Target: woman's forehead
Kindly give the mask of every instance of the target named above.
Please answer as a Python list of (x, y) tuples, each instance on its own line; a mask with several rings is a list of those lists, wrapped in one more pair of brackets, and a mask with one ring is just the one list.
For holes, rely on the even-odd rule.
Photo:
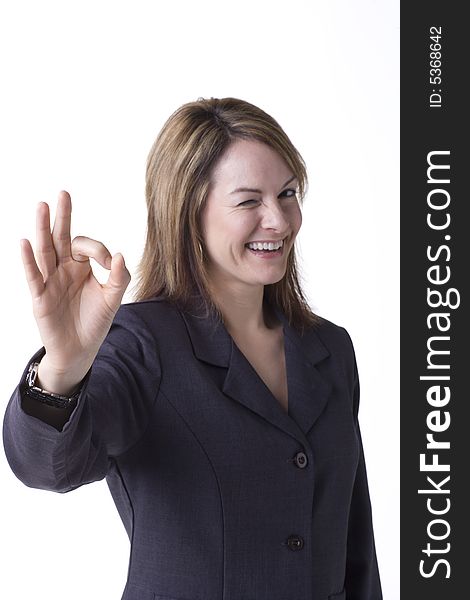
[(213, 184), (227, 189), (227, 193), (231, 193), (235, 190), (243, 187), (258, 188), (268, 180), (279, 185), (294, 175), (280, 154), (263, 142), (252, 140), (236, 140), (230, 145), (216, 164), (211, 178)]

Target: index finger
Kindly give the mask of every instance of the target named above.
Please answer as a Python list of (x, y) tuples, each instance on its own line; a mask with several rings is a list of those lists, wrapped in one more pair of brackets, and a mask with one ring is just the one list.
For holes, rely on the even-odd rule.
[(57, 204), (56, 212), (52, 234), (52, 239), (55, 249), (58, 262), (71, 257), (71, 235), (70, 231), (71, 225), (71, 213), (72, 209), (71, 200), (69, 193), (65, 191), (60, 191)]

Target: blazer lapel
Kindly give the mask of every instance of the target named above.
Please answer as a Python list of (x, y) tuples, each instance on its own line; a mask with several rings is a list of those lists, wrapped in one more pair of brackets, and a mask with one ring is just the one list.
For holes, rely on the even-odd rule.
[(233, 399), (243, 404), (252, 411), (256, 413), (275, 426), (297, 439), (301, 439), (303, 444), (303, 437), (296, 423), (285, 411), (245, 356), (232, 339), (232, 351), (228, 368), (222, 391)]
[(289, 414), (306, 435), (322, 412), (329, 398), (332, 387), (331, 382), (323, 378), (317, 367), (320, 362), (329, 358), (330, 353), (313, 329), (302, 336), (291, 326), (283, 313), (276, 308), (276, 313), (284, 328), (284, 342), (288, 388), (288, 398)]
[(196, 313), (181, 312), (190, 336), (195, 356), (200, 360), (227, 369), (222, 392), (301, 442), (305, 444), (305, 435), (312, 426), (322, 411), (327, 401), (331, 387), (318, 373), (315, 364), (328, 357), (329, 353), (316, 334), (311, 332), (302, 337), (290, 326), (286, 318), (279, 310), (275, 311), (283, 324), (288, 388), (288, 414), (282, 407), (229, 334), (222, 322), (214, 317), (205, 318)]

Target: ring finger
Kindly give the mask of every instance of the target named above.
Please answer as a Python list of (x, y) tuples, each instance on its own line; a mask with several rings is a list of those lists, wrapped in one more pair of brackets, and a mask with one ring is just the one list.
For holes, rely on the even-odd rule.
[(37, 207), (36, 218), (36, 252), (38, 265), (44, 278), (48, 277), (55, 271), (57, 262), (56, 254), (53, 243), (50, 228), (50, 214), (48, 204), (44, 202), (40, 202)]

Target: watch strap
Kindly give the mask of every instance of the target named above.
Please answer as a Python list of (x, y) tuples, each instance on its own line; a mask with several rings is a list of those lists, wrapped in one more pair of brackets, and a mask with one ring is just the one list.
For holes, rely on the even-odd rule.
[(25, 392), (28, 397), (48, 405), (60, 408), (67, 408), (77, 400), (80, 394), (81, 389), (80, 388), (70, 396), (60, 395), (43, 389), (36, 385), (37, 376), (38, 374), (39, 362), (32, 362), (29, 366), (26, 377), (26, 381)]

